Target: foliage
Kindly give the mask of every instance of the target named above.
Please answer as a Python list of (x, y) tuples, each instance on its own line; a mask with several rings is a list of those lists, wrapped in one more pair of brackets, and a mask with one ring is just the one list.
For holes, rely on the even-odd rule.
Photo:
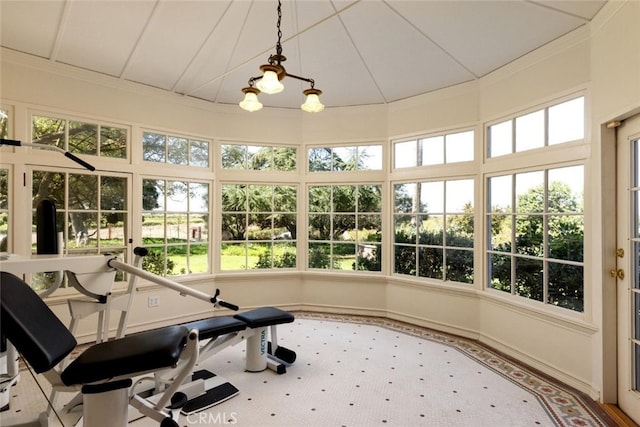
[[(580, 196), (572, 194), (570, 187), (562, 182), (552, 182), (548, 189), (546, 211), (550, 213), (544, 217), (541, 213), (545, 211), (543, 186), (532, 187), (527, 193), (519, 195), (517, 202), (518, 212), (514, 219), (516, 235), (513, 249), (511, 241), (504, 241), (496, 245), (495, 250), (507, 254), (515, 252), (515, 257), (503, 256), (492, 256), (490, 287), (510, 293), (512, 284), (517, 295), (539, 301), (544, 300), (545, 264), (547, 273), (548, 303), (578, 311), (583, 311), (583, 268), (562, 261), (583, 262), (583, 247), (584, 229), (581, 215), (570, 215), (582, 211)], [(505, 216), (502, 222), (492, 222), (492, 228), (495, 234), (500, 234), (500, 227), (506, 225), (511, 216)], [(547, 251), (545, 256), (544, 239), (545, 217), (547, 226)], [(512, 278), (512, 260), (516, 263), (515, 268), (516, 275)]]
[(257, 262), (254, 268), (260, 269), (269, 268), (296, 268), (296, 254), (292, 252), (285, 252), (281, 255), (273, 257), (273, 267), (271, 264), (271, 254), (267, 252), (268, 253), (261, 253)]
[(334, 257), (333, 261), (329, 254), (328, 249), (328, 245), (312, 245), (309, 250), (309, 254), (308, 263), (310, 268), (325, 269), (339, 269), (339, 265)]
[(171, 275), (173, 271), (175, 264), (173, 260), (169, 257), (166, 258), (166, 267), (165, 264), (165, 257), (161, 251), (150, 251), (143, 259), (142, 266), (143, 270), (147, 271), (160, 276)]

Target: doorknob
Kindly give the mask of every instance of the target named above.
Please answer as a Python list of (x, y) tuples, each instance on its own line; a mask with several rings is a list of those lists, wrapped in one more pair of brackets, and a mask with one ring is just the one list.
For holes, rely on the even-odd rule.
[(616, 256), (620, 258), (623, 258), (624, 256), (624, 249), (622, 248), (617, 248), (616, 251)]
[(610, 276), (614, 278), (616, 278), (620, 280), (623, 280), (625, 276), (624, 270), (622, 269), (614, 269), (610, 270)]

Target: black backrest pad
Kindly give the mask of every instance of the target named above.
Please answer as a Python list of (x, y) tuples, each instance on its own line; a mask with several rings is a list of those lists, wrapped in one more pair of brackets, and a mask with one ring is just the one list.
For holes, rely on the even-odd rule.
[(37, 373), (45, 372), (51, 369), (76, 347), (77, 343), (73, 335), (29, 285), (19, 278), (7, 272), (0, 272), (0, 298), (1, 308), (0, 327), (2, 332)]

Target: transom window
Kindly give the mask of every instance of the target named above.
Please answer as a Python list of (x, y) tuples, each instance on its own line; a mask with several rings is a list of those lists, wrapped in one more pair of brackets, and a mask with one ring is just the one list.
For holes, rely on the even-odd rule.
[(32, 118), (32, 142), (55, 146), (69, 152), (87, 155), (126, 159), (127, 155), (128, 132), (126, 128), (90, 122), (35, 115)]
[(490, 177), (487, 181), (488, 190), (486, 220), (489, 239), (487, 250), (488, 258), (488, 287), (507, 293), (577, 311), (583, 312), (584, 248), (584, 166), (578, 165), (568, 167), (544, 169), (520, 173)]
[(436, 135), (404, 141), (395, 142), (393, 145), (394, 149), (394, 168), (406, 168), (420, 166), (440, 165), (460, 162), (471, 161), (474, 159), (475, 131), (465, 131), (463, 132), (451, 133)]
[(382, 145), (361, 145), (357, 146), (347, 146), (319, 147), (309, 148), (308, 153), (308, 164), (309, 172), (333, 172), (352, 171), (375, 170), (382, 170)]
[(516, 117), (509, 120), (488, 126), (488, 157), (495, 157), (583, 139), (585, 123), (584, 97), (580, 97)]
[(259, 170), (282, 171), (288, 172), (296, 170), (297, 150), (295, 147), (280, 147), (256, 145), (234, 144), (223, 144), (221, 147), (221, 164), (223, 169), (240, 170)]
[(394, 272), (398, 274), (473, 284), (474, 265), (473, 261), (474, 235), (474, 179), (469, 179), (455, 180), (428, 181), (394, 184)]
[(382, 185), (378, 184), (344, 185), (312, 185), (308, 190), (309, 229), (308, 227), (309, 249), (308, 267), (321, 269), (381, 271), (382, 251), (381, 247), (382, 225)]
[(165, 163), (177, 165), (187, 165), (195, 167), (208, 168), (210, 163), (209, 158), (210, 145), (209, 141), (192, 139), (187, 137), (148, 132), (143, 132), (143, 160), (148, 162)]

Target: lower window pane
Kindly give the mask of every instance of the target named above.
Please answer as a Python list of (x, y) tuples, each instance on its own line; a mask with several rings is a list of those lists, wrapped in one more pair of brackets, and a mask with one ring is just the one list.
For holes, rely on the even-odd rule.
[(341, 270), (355, 270), (356, 244), (339, 243), (341, 244), (333, 244), (333, 268)]
[(208, 244), (192, 244), (189, 248), (189, 273), (204, 273), (208, 272), (209, 257), (208, 248)]
[(309, 250), (308, 267), (311, 268), (326, 269), (330, 269), (331, 264), (330, 251), (330, 243), (309, 243)]
[(244, 240), (247, 228), (246, 223), (247, 219), (245, 214), (222, 214), (221, 218), (222, 224), (222, 232), (221, 236), (223, 241), (230, 240)]
[(394, 248), (394, 272), (400, 274), (415, 276), (417, 271), (416, 266), (416, 248), (413, 246), (399, 246), (395, 245)]
[(165, 234), (164, 227), (165, 220), (164, 219), (164, 214), (143, 214), (142, 219), (142, 237), (144, 246), (145, 245), (163, 243)]
[(634, 304), (635, 304), (632, 308), (634, 314), (635, 312), (635, 320), (634, 337), (636, 340), (640, 340), (640, 293), (636, 292), (635, 292), (631, 295), (634, 295), (634, 300), (635, 298)]
[(357, 269), (363, 271), (381, 271), (381, 246), (376, 244), (358, 244), (357, 265)]
[(556, 259), (583, 262), (584, 234), (584, 219), (582, 215), (557, 215), (549, 217), (548, 252), (548, 257)]
[(418, 217), (419, 225), (419, 243), (431, 245), (443, 245), (444, 215), (423, 215)]
[(167, 275), (182, 275), (189, 274), (187, 259), (187, 245), (172, 245), (167, 247), (167, 263), (171, 262), (174, 266), (171, 270), (167, 269)]
[(221, 270), (238, 270), (245, 269), (247, 262), (247, 251), (245, 243), (223, 243), (221, 246)]
[(418, 276), (432, 278), (443, 280), (443, 248), (419, 248), (418, 267)]
[(69, 237), (68, 247), (71, 249), (76, 248), (97, 247), (98, 231), (97, 226), (98, 222), (98, 213), (91, 213), (69, 212), (69, 222), (72, 234)]
[(515, 276), (516, 290), (516, 294), (527, 298), (539, 301), (543, 301), (543, 260), (515, 257), (516, 269)]
[(9, 252), (8, 231), (8, 226), (9, 217), (7, 213), (0, 212), (0, 252)]
[(515, 238), (516, 246), (516, 252), (519, 254), (534, 256), (543, 256), (543, 217), (540, 215), (518, 215), (516, 218), (516, 234)]
[(394, 235), (395, 233), (394, 242), (397, 243), (416, 243), (416, 236), (415, 217), (408, 215), (396, 215), (394, 218)]
[(124, 211), (119, 213), (115, 212), (114, 213), (102, 214), (100, 223), (101, 227), (99, 235), (100, 237), (100, 247), (121, 247), (126, 245), (127, 237), (126, 231), (127, 227), (126, 221), (127, 215)]
[(248, 249), (248, 269), (268, 269), (272, 268), (273, 264), (273, 253), (271, 243), (250, 243)]
[(296, 268), (296, 242), (291, 242), (289, 243), (278, 243), (274, 244), (274, 268)]
[(189, 237), (188, 223), (186, 214), (167, 214), (166, 218), (167, 241), (171, 243), (182, 243), (186, 241)]
[(143, 258), (142, 267), (145, 271), (161, 276), (172, 274), (174, 266), (173, 261), (166, 256), (165, 251), (163, 247), (147, 247), (149, 253)]
[(472, 284), (473, 282), (473, 265), (474, 255), (472, 250), (458, 250), (448, 249), (446, 252), (446, 280)]
[(633, 388), (637, 391), (640, 390), (640, 345), (638, 344), (634, 344), (634, 351), (635, 355), (634, 359), (635, 363), (635, 384)]
[(330, 240), (331, 220), (331, 216), (328, 214), (313, 214), (309, 216), (309, 232), (308, 230), (310, 240)]
[(582, 266), (578, 266), (555, 263), (548, 263), (549, 276), (548, 285), (548, 303), (573, 310), (583, 312), (583, 292), (584, 274)]
[(507, 255), (489, 254), (489, 286), (494, 289), (506, 292), (511, 293), (511, 256)]

